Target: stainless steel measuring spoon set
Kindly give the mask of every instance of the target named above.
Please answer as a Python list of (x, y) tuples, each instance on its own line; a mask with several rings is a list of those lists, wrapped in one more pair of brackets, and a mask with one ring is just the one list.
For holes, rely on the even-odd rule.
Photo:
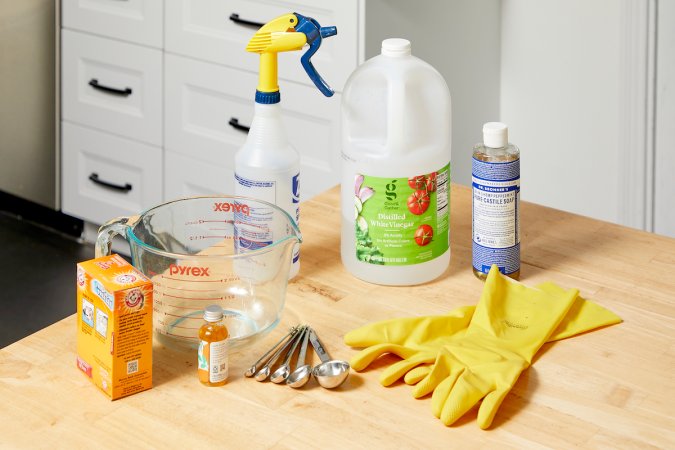
[[(350, 368), (349, 364), (345, 361), (331, 359), (318, 337), (314, 329), (306, 325), (301, 325), (294, 327), (271, 348), (256, 361), (245, 373), (245, 377), (252, 377), (261, 382), (268, 379), (277, 384), (285, 383), (292, 388), (299, 388), (305, 385), (313, 375), (322, 387), (330, 389), (340, 386), (348, 377)], [(313, 368), (305, 362), (307, 349), (310, 342), (321, 362)], [(296, 362), (295, 368), (291, 371), (291, 361), (299, 345), (300, 347)], [(281, 363), (273, 370), (274, 366), (280, 359)]]

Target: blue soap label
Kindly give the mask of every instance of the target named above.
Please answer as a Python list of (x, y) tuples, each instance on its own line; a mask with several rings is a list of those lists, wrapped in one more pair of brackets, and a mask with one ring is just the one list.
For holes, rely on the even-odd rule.
[(473, 269), (487, 274), (492, 264), (497, 265), (502, 273), (507, 274), (517, 272), (520, 268), (520, 242), (519, 219), (520, 183), (520, 160), (504, 162), (487, 162), (472, 158), (472, 228), (473, 250)]

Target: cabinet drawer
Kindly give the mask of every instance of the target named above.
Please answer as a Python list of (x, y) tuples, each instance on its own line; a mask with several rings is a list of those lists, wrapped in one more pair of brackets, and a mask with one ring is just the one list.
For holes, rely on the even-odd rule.
[[(222, 166), (233, 167), (235, 153), (243, 144), (247, 134), (229, 124), (233, 117), (241, 124), (250, 126), (253, 115), (255, 86), (258, 78), (255, 74), (168, 54), (165, 62), (166, 102), (165, 125), (165, 149)], [(340, 174), (339, 129), (339, 115), (340, 93), (328, 99), (312, 87), (291, 83), (283, 90), (281, 103), (284, 121), (290, 142), (301, 154), (301, 198), (306, 199), (338, 183)]]
[(137, 214), (162, 202), (162, 149), (72, 124), (63, 121), (62, 126), (62, 207), (64, 212), (91, 222), (100, 224), (114, 217)]
[(158, 48), (163, 47), (163, 0), (127, 0), (123, 1), (107, 0), (62, 0), (62, 23), (64, 27), (88, 32)]
[[(278, 16), (295, 11), (314, 18), (323, 26), (337, 26), (338, 35), (325, 39), (312, 60), (317, 70), (331, 87), (337, 91), (341, 91), (347, 78), (357, 66), (357, 0), (334, 2), (327, 0), (275, 1), (251, 0), (175, 0), (166, 3), (166, 25), (165, 47), (167, 51), (248, 70), (258, 73), (259, 56), (245, 51), (246, 45), (259, 27), (243, 25), (230, 19), (233, 13), (241, 19), (260, 23), (264, 23)], [(300, 63), (300, 57), (304, 51), (279, 54), (279, 78), (313, 85)], [(282, 96), (286, 84), (281, 83)]]
[(165, 175), (164, 200), (169, 201), (180, 198), (204, 195), (234, 195), (234, 173), (231, 166), (222, 166), (197, 160), (174, 152), (165, 151)]
[(63, 29), (62, 38), (62, 117), (68, 120), (156, 145), (162, 145), (162, 51), (111, 40)]

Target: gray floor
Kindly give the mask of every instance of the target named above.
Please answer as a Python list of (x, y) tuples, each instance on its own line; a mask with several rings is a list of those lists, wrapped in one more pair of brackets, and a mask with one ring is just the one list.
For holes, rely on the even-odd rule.
[(73, 238), (0, 211), (0, 349), (76, 312), (75, 281), (76, 263), (93, 258), (94, 254), (94, 246), (82, 243)]

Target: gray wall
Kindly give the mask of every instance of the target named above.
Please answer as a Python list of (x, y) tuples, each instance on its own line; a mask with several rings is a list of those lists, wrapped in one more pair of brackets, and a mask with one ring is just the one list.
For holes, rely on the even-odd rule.
[(482, 123), (499, 119), (500, 23), (500, 1), (444, 0), (422, 0), (414, 2), (407, 0), (366, 0), (365, 55), (367, 59), (379, 54), (381, 42), (384, 38), (399, 37), (409, 39), (412, 43), (412, 54), (433, 65), (445, 78), (452, 96), (452, 180), (461, 184), (470, 185), (472, 146), (482, 139)]

